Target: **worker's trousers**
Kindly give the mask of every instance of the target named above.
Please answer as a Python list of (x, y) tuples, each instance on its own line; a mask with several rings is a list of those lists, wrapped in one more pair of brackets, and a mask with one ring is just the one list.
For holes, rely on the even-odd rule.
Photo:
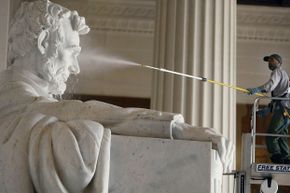
[[(276, 107), (273, 111), (273, 115), (267, 131), (269, 134), (273, 134), (288, 135), (288, 125), (290, 122), (288, 118), (283, 115), (283, 111), (281, 106), (276, 106)], [(288, 144), (288, 138), (286, 137), (273, 137), (267, 136), (266, 139), (266, 143), (269, 154), (270, 152), (273, 156), (274, 154), (282, 156), (280, 157), (282, 158), (288, 158), (289, 151)], [(290, 113), (290, 110), (287, 111)]]

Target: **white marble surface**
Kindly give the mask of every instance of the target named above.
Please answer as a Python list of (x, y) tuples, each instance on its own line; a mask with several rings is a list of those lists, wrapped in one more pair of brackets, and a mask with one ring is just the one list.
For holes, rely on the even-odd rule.
[(113, 135), (111, 146), (111, 163), (109, 189), (109, 193), (176, 193), (180, 192), (185, 193), (220, 193), (222, 169), (222, 165), (219, 159), (215, 159), (216, 152), (211, 149), (211, 143), (207, 142), (187, 141), (152, 138), (130, 137)]

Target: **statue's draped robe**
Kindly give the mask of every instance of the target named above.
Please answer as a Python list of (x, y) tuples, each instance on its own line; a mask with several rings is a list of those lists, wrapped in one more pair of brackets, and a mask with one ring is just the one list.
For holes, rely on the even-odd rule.
[(17, 72), (6, 71), (1, 74), (0, 81), (0, 193), (103, 193), (108, 192), (109, 169), (110, 159), (110, 141), (111, 131), (116, 134), (155, 137), (172, 137), (171, 129), (173, 122), (183, 122), (183, 116), (174, 114), (157, 112), (152, 110), (133, 108), (124, 108), (96, 101), (85, 102), (70, 100), (57, 101), (45, 92), (46, 83), (34, 75), (25, 71)]

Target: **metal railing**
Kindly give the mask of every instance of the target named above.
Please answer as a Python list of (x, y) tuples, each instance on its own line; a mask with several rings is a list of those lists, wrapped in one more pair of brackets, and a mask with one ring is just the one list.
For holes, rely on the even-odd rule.
[(280, 137), (285, 137), (290, 138), (290, 135), (271, 134), (267, 133), (257, 133), (256, 130), (256, 120), (257, 116), (256, 113), (258, 109), (259, 103), (262, 100), (269, 100), (269, 102), (273, 100), (289, 101), (290, 99), (290, 98), (271, 97), (270, 97), (259, 97), (255, 99), (253, 109), (252, 107), (251, 125), (251, 143), (252, 141), (251, 148), (252, 146), (251, 155), (251, 164), (255, 163), (256, 147), (256, 137), (259, 136), (263, 136)]

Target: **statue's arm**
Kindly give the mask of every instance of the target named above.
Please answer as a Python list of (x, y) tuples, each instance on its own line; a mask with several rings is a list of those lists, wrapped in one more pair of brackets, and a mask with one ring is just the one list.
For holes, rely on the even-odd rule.
[(39, 111), (45, 114), (51, 115), (57, 117), (61, 120), (66, 121), (82, 119), (85, 120), (92, 120), (97, 122), (101, 124), (106, 128), (110, 128), (113, 134), (137, 136), (149, 137), (172, 138), (172, 127), (173, 123), (178, 122), (183, 122), (183, 118), (181, 115), (177, 114), (161, 112), (148, 109), (136, 108), (124, 108), (110, 104), (97, 101), (82, 102), (75, 100), (62, 100), (64, 101), (56, 102), (42, 101), (36, 102), (33, 106), (33, 111)]

